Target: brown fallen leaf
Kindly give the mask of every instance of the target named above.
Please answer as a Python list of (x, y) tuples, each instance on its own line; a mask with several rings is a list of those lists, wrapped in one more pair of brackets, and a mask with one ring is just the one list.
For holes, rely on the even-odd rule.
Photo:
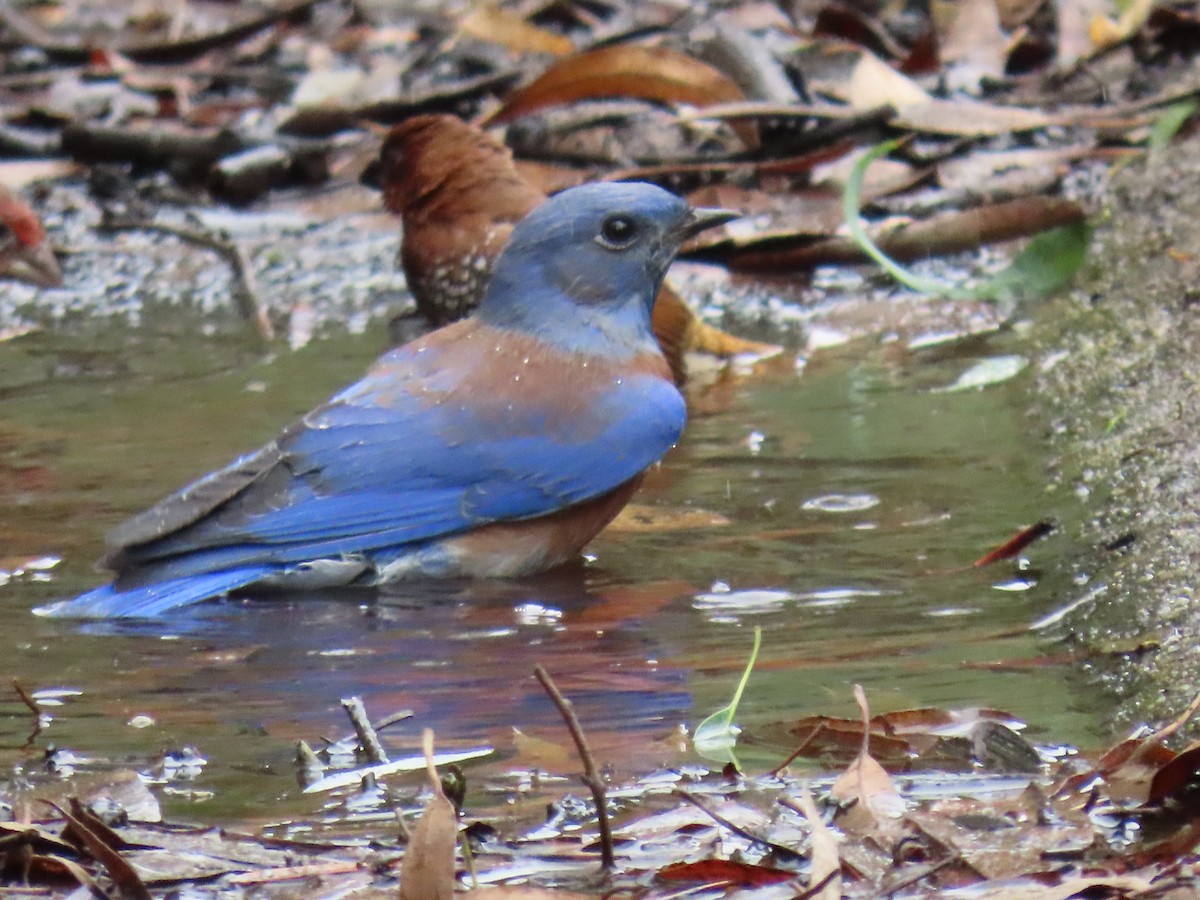
[[(502, 124), (543, 108), (582, 100), (633, 98), (667, 104), (683, 103), (698, 106), (744, 100), (742, 91), (733, 80), (718, 70), (690, 56), (667, 48), (633, 44), (618, 44), (575, 54), (556, 62), (531, 83), (509, 95), (502, 107), (484, 120), (483, 125)], [(753, 126), (742, 122), (737, 133), (751, 146), (758, 144)]]
[(559, 56), (565, 56), (574, 50), (574, 43), (567, 37), (533, 25), (520, 15), (492, 4), (482, 4), (477, 6), (460, 21), (458, 27), (459, 34), (502, 46), (517, 54), (544, 53)]
[(869, 753), (868, 744), (871, 732), (869, 710), (862, 686), (855, 684), (854, 695), (862, 713), (862, 745), (858, 756), (835, 782), (831, 789), (831, 796), (842, 802), (855, 804), (849, 814), (857, 819), (860, 824), (878, 825), (880, 820), (897, 819), (903, 812), (905, 804), (887, 772)]
[(732, 860), (707, 859), (693, 862), (681, 862), (668, 865), (658, 871), (657, 878), (667, 881), (685, 881), (706, 884), (752, 888), (789, 882), (796, 878), (796, 873)]
[(1089, 28), (1089, 35), (1095, 52), (1099, 52), (1130, 38), (1145, 25), (1155, 4), (1150, 0), (1133, 0), (1123, 6), (1119, 17), (1115, 20), (1108, 16), (1101, 14), (1092, 19)]
[(73, 835), (80, 843), (90, 856), (102, 864), (117, 887), (120, 895), (125, 900), (150, 900), (151, 894), (137, 872), (120, 854), (86, 824), (71, 813), (54, 803), (44, 801), (58, 812), (67, 822)]
[(973, 562), (971, 566), (977, 568), (986, 566), (1003, 559), (1009, 559), (1017, 555), (1026, 547), (1039, 539), (1048, 535), (1055, 530), (1055, 523), (1049, 520), (1044, 520), (1024, 528), (1011, 538)]
[(457, 835), (457, 817), (453, 806), (443, 791), (433, 760), (433, 730), (425, 729), (423, 733), (423, 747), (430, 784), (434, 794), (427, 803), (407, 845), (402, 863), (399, 895), (402, 900), (452, 900), (455, 884), (455, 851)]
[(854, 109), (863, 110), (889, 105), (898, 109), (926, 103), (932, 99), (928, 93), (914, 81), (890, 66), (871, 53), (863, 52), (852, 71), (842, 94)]
[(1165, 741), (1188, 722), (1200, 708), (1200, 694), (1196, 694), (1185, 710), (1174, 720), (1151, 734), (1124, 740), (1107, 750), (1090, 770), (1068, 777), (1051, 792), (1054, 798), (1063, 798), (1084, 789), (1098, 778), (1102, 778), (1107, 782), (1109, 795), (1115, 800), (1130, 799), (1141, 802), (1146, 799), (1155, 775), (1174, 760), (1178, 755), (1164, 746)]
[(950, 136), (973, 137), (993, 136), (1030, 131), (1070, 123), (1070, 117), (1050, 113), (1037, 109), (1013, 106), (1005, 106), (961, 96), (949, 99), (931, 98), (921, 102), (897, 106), (896, 124), (917, 132)]
[(810, 849), (810, 871), (807, 896), (815, 900), (839, 900), (842, 894), (841, 868), (837, 841), (814, 804), (808, 785), (803, 783), (797, 805), (811, 828)]
[(1150, 783), (1146, 802), (1150, 804), (1163, 802), (1170, 796), (1195, 785), (1197, 775), (1200, 771), (1200, 742), (1194, 742), (1179, 753), (1176, 757), (1156, 771)]
[(1060, 0), (1055, 5), (1057, 43), (1056, 54), (1058, 67), (1065, 69), (1075, 64), (1081, 59), (1091, 55), (1094, 48), (1089, 32), (1092, 21), (1110, 11), (1112, 4), (1107, 0)]
[(980, 78), (1000, 79), (1004, 74), (1010, 43), (1001, 26), (1000, 13), (995, 0), (959, 0), (953, 6), (953, 15), (939, 34), (939, 49), (942, 61), (951, 67), (952, 83), (957, 82), (965, 88), (978, 88)]
[(35, 884), (46, 878), (65, 875), (75, 879), (81, 887), (85, 888), (95, 896), (105, 896), (99, 883), (78, 863), (66, 858), (55, 855), (35, 856), (30, 860), (30, 879)]

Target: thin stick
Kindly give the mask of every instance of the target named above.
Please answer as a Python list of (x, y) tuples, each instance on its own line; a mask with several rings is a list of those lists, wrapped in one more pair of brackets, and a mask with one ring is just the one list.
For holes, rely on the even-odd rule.
[(232, 293), (242, 316), (252, 322), (264, 342), (272, 342), (276, 336), (266, 308), (261, 300), (253, 267), (243, 247), (236, 242), (215, 232), (145, 220), (128, 220), (112, 218), (100, 224), (101, 229), (111, 231), (146, 231), (164, 234), (209, 250), (217, 254), (230, 268), (234, 285)]
[(16, 678), (12, 678), (12, 685), (19, 698), (33, 714), (36, 720), (40, 720), (41, 714), (41, 710), (37, 703)]
[(17, 679), (13, 677), (12, 685), (19, 698), (33, 714), (34, 724), (32, 731), (26, 740), (25, 748), (30, 747), (43, 730), (43, 714), (35, 699), (31, 696)]
[(781, 772), (801, 755), (825, 729), (824, 724), (817, 724), (810, 732), (801, 743), (782, 763), (768, 774), (773, 777), (779, 777)]
[(682, 789), (674, 789), (671, 794), (690, 803), (711, 818), (714, 822), (741, 837), (756, 844), (767, 847), (780, 859), (802, 859), (803, 855), (788, 847), (775, 843), (736, 824), (709, 808), (695, 796)]
[(597, 811), (603, 869), (615, 868), (615, 862), (611, 830), (608, 817), (604, 784), (599, 772), (572, 704), (559, 690), (544, 667), (539, 664), (535, 667), (534, 674), (557, 707), (567, 726), (584, 766), (583, 782), (591, 791)]
[(381, 743), (375, 730), (370, 722), (361, 698), (354, 696), (349, 698), (342, 699), (341, 703), (349, 717), (360, 744), (369, 762), (376, 764), (382, 764), (390, 761)]

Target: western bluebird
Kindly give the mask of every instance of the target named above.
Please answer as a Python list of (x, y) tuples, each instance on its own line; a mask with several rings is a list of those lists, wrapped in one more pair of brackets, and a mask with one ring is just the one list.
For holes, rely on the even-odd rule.
[[(450, 115), (420, 115), (394, 126), (383, 146), (379, 161), (385, 206), (403, 220), (403, 236), (400, 259), (420, 314), (437, 325), (466, 316), (483, 298), (494, 259), (505, 246), (515, 224), (547, 198), (544, 193), (521, 177), (507, 148), (476, 127)], [(677, 293), (664, 284), (660, 289), (652, 316), (653, 331), (679, 385), (685, 377), (684, 352), (693, 349), (724, 357), (742, 354), (771, 355), (780, 351), (778, 347), (737, 338), (701, 321)]]
[(545, 202), (519, 223), (494, 267), (486, 295), (476, 314), (386, 353), (362, 380), (339, 393), (264, 446), (184, 488), (115, 530), (104, 565), (116, 573), (113, 583), (36, 611), (40, 614), (89, 617), (149, 616), (247, 587), (314, 587), (388, 582), (408, 576), (513, 576), (538, 572), (569, 560), (617, 514), (637, 488), (643, 473), (671, 448), (685, 427), (685, 405), (651, 331), (651, 310), (666, 268), (685, 239), (734, 215), (722, 210), (700, 210), (651, 184), (611, 183), (572, 188)]

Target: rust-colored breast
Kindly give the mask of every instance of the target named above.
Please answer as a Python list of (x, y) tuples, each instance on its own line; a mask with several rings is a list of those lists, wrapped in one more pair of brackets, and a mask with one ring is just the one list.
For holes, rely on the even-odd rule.
[(570, 561), (616, 516), (634, 494), (642, 479), (638, 476), (605, 495), (549, 515), (523, 521), (488, 525), (446, 542), (443, 547), (455, 557), (461, 574), (476, 577), (510, 577), (535, 573)]

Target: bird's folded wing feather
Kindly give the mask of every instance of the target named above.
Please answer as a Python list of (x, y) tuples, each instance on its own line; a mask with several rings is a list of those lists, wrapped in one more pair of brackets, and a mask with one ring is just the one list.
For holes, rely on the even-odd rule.
[(545, 428), (545, 417), (528, 408), (507, 416), (480, 404), (478, 391), (472, 403), (427, 405), (419, 394), (405, 393), (389, 382), (386, 398), (371, 389), (370, 378), (309, 415), (278, 440), (173, 495), (116, 532), (121, 544), (109, 558), (110, 566), (121, 571), (171, 561), (171, 575), (192, 574), (236, 565), (296, 563), (329, 555), (360, 553), (434, 539), (494, 521), (521, 519), (547, 514), (611, 491), (657, 461), (678, 438), (685, 416), (683, 401), (668, 382), (648, 375), (617, 380), (602, 396), (589, 398), (581, 428), (573, 435)]

